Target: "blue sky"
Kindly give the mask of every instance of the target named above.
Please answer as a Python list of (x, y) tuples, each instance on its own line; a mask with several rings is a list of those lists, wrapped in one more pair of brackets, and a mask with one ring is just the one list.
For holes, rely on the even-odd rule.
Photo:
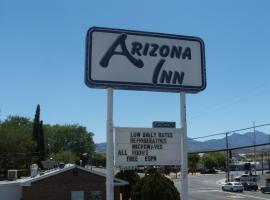
[[(95, 142), (104, 142), (106, 137), (106, 90), (87, 88), (84, 83), (85, 39), (88, 28), (96, 26), (196, 36), (200, 37), (205, 41), (206, 51), (207, 88), (199, 94), (187, 94), (187, 107), (188, 137), (196, 137), (251, 126), (254, 120), (257, 124), (269, 123), (270, 101), (270, 28), (269, 24), (270, 16), (270, 2), (266, 0), (247, 0), (237, 1), (233, 0), (219, 1), (210, 0), (198, 1), (160, 1), (154, 0), (142, 1), (106, 1), (72, 0), (44, 1), (28, 0), (22, 1), (0, 0), (0, 97), (1, 119), (5, 119), (9, 115), (19, 115), (33, 118), (37, 104), (41, 104), (41, 117), (45, 123), (56, 124), (64, 124), (77, 123), (86, 127), (95, 134), (94, 138)], [(114, 126), (150, 127), (153, 121), (162, 120), (179, 122), (180, 118), (179, 94), (169, 93), (126, 91), (117, 90), (114, 94)]]

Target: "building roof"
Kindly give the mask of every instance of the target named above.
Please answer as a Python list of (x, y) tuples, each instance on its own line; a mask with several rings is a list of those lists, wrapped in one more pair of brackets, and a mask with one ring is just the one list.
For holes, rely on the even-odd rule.
[[(77, 168), (90, 173), (100, 176), (106, 177), (106, 174), (93, 170), (92, 170), (82, 167), (75, 165), (66, 165), (64, 168), (60, 169), (61, 168), (46, 171), (44, 174), (38, 174), (37, 176), (33, 177), (27, 177), (19, 179), (17, 179), (13, 181), (7, 181), (9, 180), (4, 181), (0, 181), (0, 186), (9, 186), (14, 185), (27, 186), (31, 186), (31, 183), (56, 175), (73, 169)], [(114, 178), (114, 186), (116, 186), (127, 185), (128, 183), (129, 182), (116, 178)]]

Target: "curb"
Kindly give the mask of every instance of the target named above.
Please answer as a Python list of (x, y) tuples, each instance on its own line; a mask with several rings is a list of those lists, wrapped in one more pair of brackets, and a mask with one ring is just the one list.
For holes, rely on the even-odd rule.
[(225, 179), (221, 179), (217, 181), (216, 182), (217, 185), (221, 185), (220, 186), (225, 184), (226, 179), (224, 178)]

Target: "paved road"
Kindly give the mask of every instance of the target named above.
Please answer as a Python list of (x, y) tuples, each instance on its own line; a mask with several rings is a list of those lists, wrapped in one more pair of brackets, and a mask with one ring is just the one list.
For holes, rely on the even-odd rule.
[[(224, 179), (224, 175), (220, 174), (216, 174), (218, 175), (198, 175), (194, 176), (190, 175), (189, 178), (189, 200), (235, 200), (239, 199), (248, 200), (270, 200), (270, 194), (263, 194), (259, 191), (256, 192), (252, 191), (244, 191), (243, 193), (229, 192), (225, 192), (221, 190), (221, 188), (219, 180)], [(177, 187), (180, 192), (180, 180), (178, 179), (174, 180), (175, 186)]]
[[(221, 190), (221, 183), (224, 182), (225, 176), (225, 174), (205, 175), (200, 175), (202, 174), (198, 175), (189, 175), (189, 200), (236, 200), (240, 199), (247, 200), (270, 200), (270, 194), (264, 194), (259, 191), (256, 192), (252, 191), (244, 191), (243, 193), (229, 192), (225, 192)], [(175, 185), (180, 192), (180, 179), (171, 179), (174, 181)], [(106, 173), (106, 169), (95, 168), (96, 171), (100, 171), (101, 172)]]

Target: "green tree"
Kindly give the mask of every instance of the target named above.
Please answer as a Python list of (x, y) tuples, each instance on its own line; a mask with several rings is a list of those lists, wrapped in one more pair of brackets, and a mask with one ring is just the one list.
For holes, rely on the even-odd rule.
[(38, 147), (39, 133), (40, 115), (40, 105), (38, 104), (37, 106), (35, 115), (33, 125), (33, 138), (36, 142), (37, 143), (36, 146), (36, 152), (40, 151), (39, 150)]
[(6, 176), (7, 170), (12, 168), (15, 169), (26, 168), (28, 169), (31, 163), (32, 155), (35, 150), (35, 143), (32, 138), (32, 122), (28, 118), (17, 116), (10, 116), (0, 125), (0, 169), (4, 169), (3, 170)]
[(91, 160), (91, 164), (95, 166), (99, 166), (106, 167), (106, 155), (102, 153), (94, 153)]
[(47, 146), (48, 150), (51, 156), (52, 155), (56, 154), (59, 152), (68, 150), (74, 152), (77, 157), (82, 160), (86, 160), (85, 163), (86, 165), (92, 156), (95, 149), (95, 145), (93, 141), (93, 133), (87, 131), (85, 127), (77, 125), (44, 125), (44, 129)]
[(226, 163), (226, 158), (224, 154), (219, 152), (211, 152), (213, 153), (209, 153), (217, 162), (217, 168), (221, 168), (225, 167)]
[(205, 153), (202, 158), (202, 161), (206, 169), (208, 169), (210, 173), (214, 173), (215, 172), (215, 168), (218, 166), (218, 162), (215, 158), (211, 153)]
[(75, 153), (69, 150), (65, 150), (67, 151), (63, 151), (59, 152), (53, 156), (53, 160), (65, 162), (63, 163), (74, 163), (78, 161), (79, 160), (79, 156), (78, 158)]
[(129, 184), (128, 186), (124, 186), (120, 187), (120, 191), (123, 195), (123, 200), (128, 200), (130, 199), (132, 190), (136, 184), (137, 184), (140, 179), (139, 175), (133, 170), (124, 170), (126, 171), (121, 171), (116, 174), (115, 177), (124, 180), (125, 180), (130, 183)]
[(147, 174), (135, 185), (133, 192), (132, 190), (132, 200), (148, 200), (152, 199), (157, 200), (180, 200), (180, 196), (172, 181), (161, 174), (156, 172), (157, 173), (153, 173)]
[(40, 158), (41, 160), (45, 160), (46, 153), (45, 144), (44, 133), (43, 122), (41, 119), (39, 126), (39, 137), (38, 146), (40, 154)]
[(188, 154), (188, 164), (189, 168), (193, 175), (194, 171), (195, 173), (197, 169), (197, 165), (200, 160), (200, 158), (199, 154), (195, 153), (192, 153)]
[(45, 152), (49, 151), (50, 157), (54, 156), (58, 159), (63, 158), (62, 161), (73, 162), (83, 160), (86, 165), (95, 150), (95, 146), (92, 137), (93, 133), (87, 131), (85, 127), (77, 125), (43, 125), (43, 123), (40, 119), (40, 107), (38, 104), (34, 121), (33, 122), (28, 118), (17, 116), (10, 116), (0, 123), (0, 173), (4, 173), (6, 177), (7, 169), (29, 169), (32, 162), (39, 162), (45, 159)]
[(40, 120), (40, 106), (38, 103), (36, 110), (35, 116), (33, 124), (33, 138), (36, 142), (36, 144), (35, 155), (37, 156), (37, 160), (36, 161), (38, 164), (40, 168), (44, 168), (43, 167), (41, 163), (42, 160), (45, 160), (45, 149), (44, 136), (43, 121)]

